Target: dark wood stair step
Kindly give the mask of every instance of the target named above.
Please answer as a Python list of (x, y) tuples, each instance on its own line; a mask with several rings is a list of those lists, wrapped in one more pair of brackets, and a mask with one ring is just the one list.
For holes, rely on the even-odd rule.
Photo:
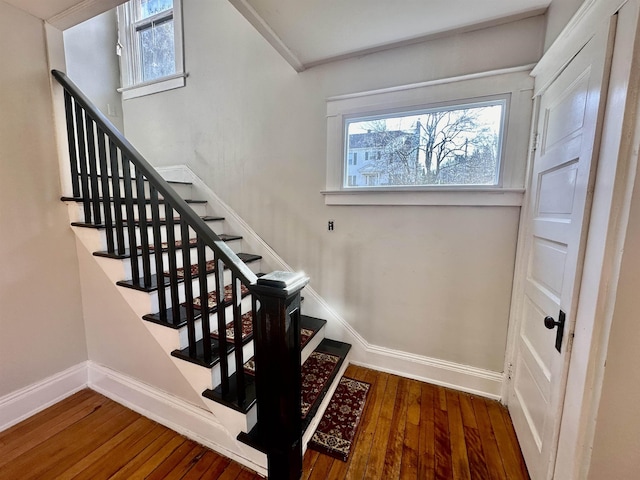
[[(83, 197), (71, 197), (63, 196), (60, 201), (70, 201), (80, 203), (86, 201), (92, 202), (95, 200), (91, 198), (87, 199)], [(182, 199), (188, 204), (206, 204), (208, 200), (192, 199)], [(138, 198), (132, 198), (132, 202), (136, 204), (140, 203)], [(97, 200), (100, 204), (104, 203), (104, 199), (100, 196)], [(118, 199), (124, 205), (126, 201), (126, 198), (122, 197)], [(151, 200), (146, 198), (141, 200), (143, 200), (145, 204), (150, 204)], [(158, 198), (158, 203), (162, 204), (166, 201), (162, 198)], [(109, 203), (114, 202), (114, 198), (108, 198)]]
[[(93, 255), (108, 258), (121, 259), (130, 258), (130, 251), (127, 247), (122, 254), (115, 253), (110, 253), (107, 251), (102, 251), (94, 252)], [(200, 217), (205, 221), (214, 221), (223, 220), (223, 217)], [(235, 240), (234, 236), (222, 234), (217, 236), (224, 241), (230, 241), (224, 239), (229, 238)], [(189, 239), (190, 248), (196, 248), (196, 239)], [(155, 251), (153, 245), (149, 245), (149, 253), (154, 253)], [(180, 248), (182, 244), (180, 240), (175, 242), (176, 248)], [(168, 248), (165, 241), (161, 244), (166, 246), (162, 250), (162, 252), (167, 252)], [(246, 255), (249, 257), (253, 254), (241, 254)], [(139, 252), (143, 248), (138, 247)]]
[[(186, 361), (209, 368), (211, 368), (220, 362), (220, 349), (218, 340), (214, 339), (210, 337), (206, 337), (206, 341), (209, 341), (211, 345), (212, 357), (210, 362), (205, 361), (204, 354), (203, 339), (196, 342), (196, 354), (193, 358), (189, 353), (189, 347), (181, 350), (177, 349), (171, 352), (171, 355)], [(229, 342), (227, 344), (227, 355), (234, 351), (234, 347), (233, 343)]]
[[(236, 410), (245, 413), (252, 407), (255, 402), (255, 392), (254, 379), (253, 375), (244, 375), (246, 391), (246, 401), (241, 404), (238, 403), (235, 386), (237, 381), (237, 377), (235, 373), (230, 377), (230, 386), (233, 382), (233, 388), (230, 387), (230, 395), (222, 396), (220, 386), (213, 390), (208, 389), (203, 392), (203, 396)], [(314, 331), (306, 342), (311, 340), (320, 330), (326, 323), (326, 320), (324, 320), (308, 316), (301, 315), (301, 329), (305, 329)], [(245, 339), (243, 344), (251, 340), (252, 336)], [(342, 361), (347, 356), (345, 352)]]
[[(166, 180), (165, 180), (168, 184), (187, 185), (193, 185), (193, 183), (188, 181)], [(114, 176), (110, 173), (105, 176), (110, 179), (114, 178)], [(119, 174), (116, 178), (119, 180), (124, 180), (124, 177), (120, 175)], [(99, 178), (103, 178), (103, 175), (99, 173), (95, 175)], [(143, 178), (144, 182), (148, 182), (149, 180), (147, 178)], [(77, 173), (78, 177), (82, 177), (80, 173)], [(130, 180), (135, 181), (134, 177)]]
[[(77, 227), (85, 228), (102, 229), (106, 229), (106, 225), (103, 223), (98, 224), (81, 222), (72, 222), (71, 225)], [(201, 219), (206, 222), (220, 221), (224, 221), (226, 219), (223, 217), (209, 216), (200, 216)], [(160, 225), (166, 225), (168, 221), (164, 218), (159, 220)], [(152, 227), (152, 219), (146, 219), (147, 223), (147, 227)], [(175, 224), (178, 225), (181, 217), (175, 217), (174, 220)], [(137, 228), (140, 224), (140, 220), (135, 220), (133, 223)], [(126, 220), (123, 221), (123, 226), (127, 227), (129, 222)], [(113, 228), (115, 228), (115, 220), (114, 224)]]
[[(122, 280), (115, 283), (118, 285), (124, 287), (147, 292), (152, 292), (157, 290), (158, 286), (158, 276), (154, 274), (155, 275), (151, 275), (151, 281), (149, 285), (145, 285), (144, 278), (140, 277), (137, 281), (131, 280)], [(261, 259), (262, 257), (258, 255), (243, 253), (238, 253), (237, 256), (245, 263), (250, 263)], [(170, 277), (162, 275), (162, 279), (161, 284), (167, 288), (170, 284)], [(184, 278), (178, 278), (178, 282), (182, 282)]]
[[(187, 325), (187, 309), (184, 303), (179, 306), (179, 316), (175, 321), (173, 318), (173, 310), (170, 306), (166, 311), (166, 320), (163, 320), (159, 312), (157, 313), (144, 315), (142, 318), (145, 320), (172, 328), (177, 329)], [(194, 306), (194, 320), (201, 318), (201, 309)], [(210, 314), (216, 313), (218, 306), (217, 302), (209, 308)], [(226, 307), (232, 304), (231, 298), (225, 295), (226, 300), (224, 306)], [(242, 289), (241, 294), (243, 298), (250, 293), (246, 287)], [(230, 293), (230, 286), (226, 286), (225, 291), (228, 287)]]
[[(334, 382), (352, 345), (346, 343), (324, 338), (314, 352), (325, 353), (339, 357), (338, 362), (323, 388), (309, 409), (307, 414), (302, 423), (303, 430), (303, 434), (316, 414), (319, 407), (326, 395), (329, 389)], [(241, 432), (236, 439), (266, 454), (266, 446), (268, 443), (268, 434), (262, 435), (260, 431), (260, 426), (258, 423), (249, 433)], [(204, 394), (211, 391), (209, 390), (202, 394), (211, 399), (211, 396)], [(245, 378), (251, 378), (251, 375), (245, 375)], [(251, 403), (249, 399), (244, 403)], [(212, 398), (216, 401), (220, 400)]]
[[(212, 346), (212, 358), (211, 362), (206, 362), (204, 358), (203, 340), (196, 341), (196, 355), (195, 357), (189, 354), (189, 347), (179, 350), (174, 350), (171, 355), (193, 363), (207, 367), (212, 367), (220, 361), (219, 349), (219, 342), (217, 336), (212, 333), (209, 338)], [(227, 352), (228, 354), (234, 351), (235, 347), (232, 337), (227, 337)], [(248, 332), (250, 333), (242, 338), (242, 344), (244, 345), (252, 339), (252, 332)], [(243, 315), (243, 320), (250, 322), (252, 321), (252, 312), (248, 312)], [(200, 316), (198, 313), (198, 319)]]

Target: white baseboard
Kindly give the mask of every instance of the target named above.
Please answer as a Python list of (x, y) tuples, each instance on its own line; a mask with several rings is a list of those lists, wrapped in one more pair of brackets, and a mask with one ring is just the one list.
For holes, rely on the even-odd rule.
[(89, 388), (140, 414), (157, 422), (253, 470), (266, 477), (266, 455), (239, 442), (219, 423), (213, 414), (182, 399), (113, 370), (90, 361), (86, 361), (59, 373), (0, 398), (0, 431), (3, 431), (85, 388)]
[[(302, 294), (305, 298), (304, 309), (307, 314), (327, 320), (326, 337), (352, 344), (351, 356), (352, 363), (378, 370), (494, 399), (501, 399), (501, 392), (504, 376), (501, 372), (496, 372), (444, 360), (427, 357), (371, 344), (329, 305), (311, 286), (306, 286)], [(219, 197), (186, 165), (174, 165), (155, 169), (167, 180), (191, 182), (198, 193), (197, 197), (207, 200), (217, 215), (224, 216), (234, 234), (239, 234), (256, 253), (262, 255), (267, 265), (275, 269), (293, 271), (292, 267), (283, 259), (228, 205)]]
[(5, 430), (18, 423), (55, 404), (67, 397), (87, 387), (87, 363), (83, 362), (33, 384), (11, 393), (0, 398), (0, 431)]
[(142, 415), (155, 421), (253, 470), (266, 477), (266, 455), (239, 442), (226, 430), (213, 414), (182, 399), (109, 368), (92, 362), (88, 362), (88, 383), (90, 388)]

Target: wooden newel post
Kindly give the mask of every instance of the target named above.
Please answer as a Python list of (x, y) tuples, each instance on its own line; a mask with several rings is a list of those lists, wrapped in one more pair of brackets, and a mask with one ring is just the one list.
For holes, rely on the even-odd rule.
[(281, 272), (277, 271), (259, 278), (256, 284), (250, 287), (254, 303), (254, 347), (258, 434), (260, 443), (265, 446), (268, 462), (268, 479), (273, 480), (298, 480), (302, 473), (301, 377), (300, 324), (300, 292), (310, 279), (302, 273)]

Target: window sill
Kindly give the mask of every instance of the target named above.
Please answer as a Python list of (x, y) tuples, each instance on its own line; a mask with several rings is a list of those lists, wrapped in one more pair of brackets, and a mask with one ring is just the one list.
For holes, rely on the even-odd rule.
[(122, 99), (126, 100), (161, 92), (186, 86), (186, 77), (189, 75), (185, 73), (178, 73), (173, 75), (159, 79), (131, 86), (119, 88), (117, 91), (123, 95)]
[(325, 196), (325, 205), (371, 205), (384, 206), (388, 205), (405, 206), (521, 206), (524, 194), (524, 189), (484, 188), (476, 188), (472, 189), (458, 188), (437, 187), (427, 189), (413, 190), (383, 189), (332, 190), (320, 192)]

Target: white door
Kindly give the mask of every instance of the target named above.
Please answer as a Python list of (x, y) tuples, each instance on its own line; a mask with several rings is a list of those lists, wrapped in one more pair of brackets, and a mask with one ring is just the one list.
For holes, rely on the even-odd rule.
[[(571, 347), (570, 337), (573, 332), (596, 163), (597, 148), (611, 54), (613, 23), (591, 39), (541, 95), (537, 130), (538, 134), (527, 210), (528, 215), (524, 245), (527, 258), (521, 294), (517, 300), (519, 329), (514, 348), (514, 376), (509, 388), (509, 408), (525, 460), (532, 480), (552, 479)], [(558, 352), (556, 345), (558, 326), (552, 324), (561, 320), (565, 316), (564, 334)]]

